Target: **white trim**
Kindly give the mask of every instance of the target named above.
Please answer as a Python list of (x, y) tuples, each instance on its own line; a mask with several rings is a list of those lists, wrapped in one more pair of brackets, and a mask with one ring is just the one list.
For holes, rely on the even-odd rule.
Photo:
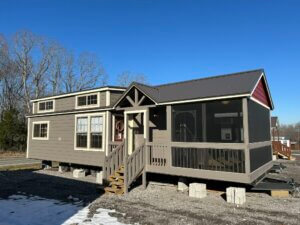
[(185, 100), (173, 101), (160, 103), (157, 105), (161, 105), (176, 104), (185, 103), (194, 102), (198, 102), (214, 100), (226, 99), (237, 98), (244, 97), (248, 97), (251, 95), (249, 94), (240, 94), (238, 95), (233, 95), (217, 97), (202, 98), (198, 99)]
[(85, 113), (106, 111), (112, 110), (114, 108), (103, 108), (105, 109), (101, 109), (85, 110), (79, 111), (78, 109), (78, 111), (62, 112), (53, 113), (49, 114), (35, 115), (26, 116), (26, 118), (30, 118), (41, 117), (47, 116), (62, 115), (72, 114)]
[(30, 134), (30, 118), (28, 118), (27, 124), (28, 122), (27, 127), (27, 145), (26, 154), (26, 158), (29, 158), (29, 148)]
[[(106, 112), (102, 113), (97, 113), (79, 114), (74, 116), (75, 120), (74, 140), (74, 150), (79, 151), (92, 151), (103, 152), (106, 145), (106, 135), (107, 137), (106, 130)], [(90, 118), (93, 116), (102, 116), (103, 118), (103, 122), (102, 139), (103, 141), (102, 145), (102, 149), (98, 149), (92, 148), (90, 146)], [(76, 146), (77, 140), (77, 118), (79, 117), (87, 117), (88, 119), (88, 123), (87, 142), (87, 148), (79, 148)]]
[(108, 113), (110, 112), (105, 112), (105, 118), (103, 119), (106, 119), (105, 124), (107, 124), (107, 126), (104, 127), (105, 129), (106, 136), (105, 134), (106, 151), (104, 152), (106, 152), (106, 156), (108, 155), (108, 151), (109, 139), (109, 133), (108, 129), (109, 131), (108, 123), (109, 125), (108, 117)]
[(252, 96), (260, 81), (263, 75), (263, 72), (260, 76), (253, 89), (251, 92), (251, 96)]
[(35, 102), (44, 100), (48, 100), (53, 99), (66, 97), (78, 95), (91, 93), (96, 92), (109, 90), (114, 91), (123, 91), (123, 92), (127, 89), (125, 88), (117, 88), (103, 87), (105, 88), (100, 88), (91, 90), (81, 91), (72, 93), (68, 93), (54, 96), (41, 98), (37, 99), (30, 100), (32, 101), (30, 102)]
[[(94, 92), (96, 93), (92, 93), (83, 95), (77, 95), (75, 98), (75, 109), (84, 109), (91, 108), (100, 107), (100, 92)], [(83, 106), (78, 106), (78, 98), (81, 97), (85, 97), (90, 96), (92, 95), (97, 95), (97, 104), (93, 104), (89, 105), (88, 104)]]
[[(50, 125), (50, 121), (35, 121), (31, 124), (33, 125), (32, 128), (32, 140), (49, 140), (49, 135)], [(34, 137), (34, 125), (37, 124), (47, 124), (47, 137)]]
[(32, 113), (35, 114), (35, 104), (37, 103), (33, 103), (32, 106)]
[(110, 106), (110, 91), (106, 91), (106, 106)]
[(133, 85), (128, 89), (127, 90), (127, 91), (122, 94), (122, 95), (114, 105), (113, 108), (115, 109), (116, 107), (124, 97), (128, 94), (130, 90), (134, 87), (140, 91), (141, 93), (142, 91), (142, 94), (149, 98), (149, 99), (155, 103), (155, 105), (158, 105), (158, 103), (149, 96), (143, 91), (136, 86), (134, 85)]
[(116, 141), (115, 140), (115, 115), (112, 115), (112, 142)]
[(270, 110), (270, 107), (266, 105), (260, 101), (253, 97), (250, 97), (251, 100), (257, 103), (266, 108)]
[[(51, 100), (49, 100), (37, 102), (37, 113), (41, 113), (54, 112), (55, 110), (55, 101), (56, 103), (55, 99)], [(53, 109), (49, 110), (41, 110), (40, 111), (39, 106), (42, 102), (43, 104), (44, 102), (46, 107), (46, 102), (50, 102), (51, 101), (53, 102)]]
[[(259, 83), (262, 78), (264, 79), (265, 85), (267, 89), (268, 97), (270, 101), (271, 105), (271, 109), (272, 108), (274, 108), (273, 101), (271, 97), (271, 95), (267, 82), (266, 78), (264, 73), (262, 73), (256, 84), (253, 89), (250, 96), (252, 97), (253, 94)], [(269, 108), (270, 110), (270, 107), (268, 107)]]
[(137, 110), (133, 111), (124, 111), (124, 124), (125, 122), (124, 131), (124, 138), (126, 138), (127, 134), (128, 119), (127, 114), (130, 114), (143, 113), (144, 127), (144, 138), (146, 139), (148, 131), (147, 130), (146, 123), (147, 123), (145, 114), (147, 113), (147, 110)]

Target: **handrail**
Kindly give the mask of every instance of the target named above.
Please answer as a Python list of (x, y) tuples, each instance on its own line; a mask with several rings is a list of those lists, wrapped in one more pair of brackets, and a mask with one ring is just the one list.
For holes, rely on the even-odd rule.
[(279, 141), (272, 141), (273, 153), (276, 154), (280, 153), (281, 154), (285, 156), (289, 159), (291, 158), (291, 148), (283, 144)]
[(111, 152), (105, 157), (104, 167), (103, 172), (104, 170), (104, 178), (106, 179), (110, 176), (123, 164), (124, 154), (124, 141), (119, 145)]
[(140, 175), (144, 168), (146, 163), (145, 158), (146, 151), (146, 147), (145, 143), (139, 147), (127, 158), (125, 167), (126, 169), (126, 185), (128, 188), (130, 184)]

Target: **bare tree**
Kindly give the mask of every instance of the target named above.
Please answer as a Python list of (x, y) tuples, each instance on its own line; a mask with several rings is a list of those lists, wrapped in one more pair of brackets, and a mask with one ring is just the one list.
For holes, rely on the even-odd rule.
[(27, 112), (31, 112), (30, 101), (31, 95), (30, 91), (29, 82), (30, 77), (33, 67), (33, 62), (31, 54), (34, 47), (35, 47), (36, 43), (36, 38), (31, 32), (25, 31), (20, 31), (22, 32), (17, 32), (14, 37), (14, 51), (16, 58), (16, 63), (20, 72), (21, 77), (24, 96), (24, 101), (26, 106)]
[(117, 76), (117, 81), (118, 85), (126, 87), (130, 85), (132, 82), (136, 82), (145, 84), (149, 82), (147, 82), (147, 77), (143, 74), (133, 74), (129, 71), (125, 71), (123, 72)]
[(88, 89), (94, 87), (99, 81), (102, 85), (107, 82), (107, 75), (103, 67), (100, 63), (95, 55), (90, 53), (81, 53), (74, 64), (75, 58), (71, 53), (66, 54), (65, 66), (66, 64), (65, 73), (63, 76), (63, 80), (66, 92), (70, 92)]

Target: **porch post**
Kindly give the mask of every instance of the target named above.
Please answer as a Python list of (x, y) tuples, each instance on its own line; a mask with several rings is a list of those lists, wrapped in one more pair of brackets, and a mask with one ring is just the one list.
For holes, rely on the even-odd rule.
[(243, 131), (245, 147), (245, 170), (246, 174), (250, 174), (250, 157), (249, 140), (249, 128), (248, 111), (248, 100), (247, 98), (243, 98), (242, 101), (243, 120)]
[(147, 158), (148, 152), (148, 148), (147, 144), (149, 143), (149, 108), (147, 108), (144, 114), (144, 136), (145, 140), (144, 153), (144, 167), (142, 175), (142, 185), (145, 190), (147, 186), (146, 172)]
[(168, 133), (167, 138), (167, 166), (171, 167), (172, 165), (172, 155), (171, 151), (172, 135), (172, 109), (171, 105), (167, 105), (166, 108), (166, 115), (167, 135)]
[(124, 154), (123, 160), (124, 168), (124, 194), (127, 194), (128, 192), (128, 176), (127, 178), (128, 172), (127, 164), (128, 152), (128, 142), (127, 135), (128, 121), (128, 117), (126, 113), (124, 111), (125, 116), (124, 117), (124, 126), (125, 124), (124, 129), (125, 127), (124, 134), (124, 141), (125, 139), (124, 145), (125, 143)]
[(107, 139), (106, 137), (107, 145), (106, 143), (107, 149), (106, 154), (107, 156), (110, 152), (110, 143), (112, 140), (112, 132), (111, 134), (112, 129), (112, 125), (111, 121), (112, 123), (111, 119), (112, 120), (111, 116), (112, 118), (112, 114), (109, 110), (107, 113), (107, 118), (106, 122), (107, 120), (106, 127), (107, 125), (106, 133), (107, 131), (106, 135)]

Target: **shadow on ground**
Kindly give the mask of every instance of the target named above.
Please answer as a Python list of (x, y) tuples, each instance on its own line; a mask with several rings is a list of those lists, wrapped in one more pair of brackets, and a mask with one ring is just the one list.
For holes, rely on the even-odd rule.
[(98, 185), (93, 183), (90, 183), (78, 180), (59, 177), (44, 174), (36, 173), (35, 170), (22, 170), (20, 171), (4, 171), (0, 172), (0, 199), (6, 198), (13, 194), (22, 193), (26, 193), (26, 195), (30, 195), (37, 196), (44, 198), (57, 200), (62, 201), (67, 201), (70, 195), (83, 201), (84, 204), (87, 204), (93, 201), (101, 195), (103, 194), (97, 189)]

